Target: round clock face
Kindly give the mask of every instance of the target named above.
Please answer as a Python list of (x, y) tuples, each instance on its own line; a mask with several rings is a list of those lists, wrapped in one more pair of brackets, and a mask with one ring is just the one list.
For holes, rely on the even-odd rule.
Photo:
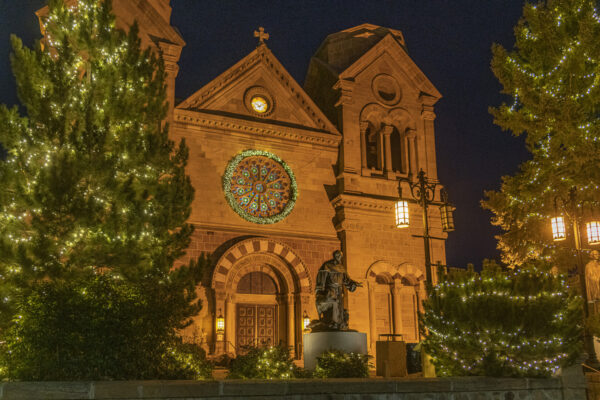
[(251, 99), (251, 105), (254, 111), (258, 113), (264, 113), (268, 111), (269, 107), (268, 103), (266, 99), (260, 96), (256, 96)]
[(297, 189), (292, 170), (273, 154), (255, 150), (248, 150), (235, 157), (228, 166), (224, 178), (224, 190), (231, 207), (242, 217), (251, 222), (265, 224), (278, 222), (287, 216), (293, 209), (297, 195)]

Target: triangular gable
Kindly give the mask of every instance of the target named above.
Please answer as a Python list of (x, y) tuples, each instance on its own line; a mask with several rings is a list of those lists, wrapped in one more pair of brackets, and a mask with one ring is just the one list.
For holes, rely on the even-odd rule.
[(338, 135), (340, 133), (265, 45), (261, 44), (248, 55), (178, 105), (175, 109), (211, 112), (229, 112), (231, 117), (236, 114), (241, 117), (256, 118), (251, 112), (240, 106), (232, 110), (232, 104), (241, 104), (243, 100), (243, 94), (245, 90), (256, 85), (265, 87), (273, 96), (276, 106), (273, 115), (262, 119), (267, 123), (286, 123)]
[(353, 80), (354, 78), (385, 53), (389, 55), (406, 74), (408, 78), (413, 84), (415, 88), (425, 95), (438, 99), (442, 97), (441, 93), (434, 86), (408, 55), (392, 34), (388, 34), (381, 40), (357, 60), (342, 72), (339, 76), (341, 80)]

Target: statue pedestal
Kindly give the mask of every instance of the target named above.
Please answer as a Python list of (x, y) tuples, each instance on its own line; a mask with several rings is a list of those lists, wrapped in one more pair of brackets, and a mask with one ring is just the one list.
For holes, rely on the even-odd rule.
[(304, 368), (308, 370), (313, 370), (316, 366), (316, 360), (322, 353), (331, 349), (335, 349), (347, 352), (351, 352), (363, 354), (368, 354), (367, 349), (367, 337), (366, 333), (347, 331), (328, 331), (326, 332), (320, 332), (308, 333), (303, 335), (304, 351)]

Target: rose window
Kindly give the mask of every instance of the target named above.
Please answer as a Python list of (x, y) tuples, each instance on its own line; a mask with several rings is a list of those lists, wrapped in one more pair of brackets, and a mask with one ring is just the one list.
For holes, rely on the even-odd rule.
[(254, 150), (250, 150), (242, 153), (231, 161), (224, 177), (224, 189), (229, 202), (233, 209), (242, 217), (252, 222), (265, 224), (278, 222), (291, 212), (296, 198), (296, 186), (291, 169), (276, 156), (270, 153)]

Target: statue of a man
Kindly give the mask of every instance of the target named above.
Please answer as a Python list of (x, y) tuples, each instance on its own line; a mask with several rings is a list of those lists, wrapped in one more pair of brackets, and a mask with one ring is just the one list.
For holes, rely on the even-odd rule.
[(591, 261), (586, 264), (585, 269), (587, 299), (589, 303), (595, 303), (600, 301), (600, 253), (596, 250), (594, 250), (590, 253)]
[(316, 308), (320, 319), (311, 323), (312, 330), (348, 330), (348, 312), (344, 308), (344, 287), (352, 292), (358, 287), (363, 285), (349, 278), (342, 260), (343, 253), (337, 249), (333, 254), (333, 259), (327, 261), (323, 264), (318, 272), (316, 283)]

